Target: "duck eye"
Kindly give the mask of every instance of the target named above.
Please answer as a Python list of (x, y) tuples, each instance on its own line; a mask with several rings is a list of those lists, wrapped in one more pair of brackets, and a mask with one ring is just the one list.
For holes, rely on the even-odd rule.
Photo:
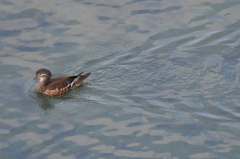
[(41, 76), (43, 74), (40, 73), (37, 75)]

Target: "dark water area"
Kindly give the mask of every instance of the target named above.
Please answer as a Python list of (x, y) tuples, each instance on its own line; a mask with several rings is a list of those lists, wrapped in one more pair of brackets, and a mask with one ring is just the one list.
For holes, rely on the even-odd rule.
[[(159, 158), (164, 159), (197, 159), (210, 158), (223, 159), (227, 158), (234, 159), (240, 157), (240, 101), (239, 97), (240, 53), (240, 29), (240, 1), (233, 0), (197, 1), (184, 0), (180, 1), (172, 0), (143, 0), (99, 1), (89, 0), (53, 1), (37, 0), (17, 1), (5, 0), (0, 2), (0, 133), (0, 149), (1, 159), (73, 159), (77, 158), (90, 159), (111, 159), (115, 158), (134, 159), (142, 158), (147, 159)], [(60, 97), (50, 97), (36, 93), (34, 89), (37, 81), (32, 79), (39, 68), (47, 68), (51, 70), (54, 77), (74, 75), (83, 72), (93, 72), (80, 87)]]

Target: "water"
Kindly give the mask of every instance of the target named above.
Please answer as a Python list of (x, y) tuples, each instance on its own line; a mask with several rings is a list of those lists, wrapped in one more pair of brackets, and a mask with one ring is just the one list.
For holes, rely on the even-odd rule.
[[(0, 40), (0, 101), (0, 149), (1, 159), (24, 159), (28, 158), (49, 159), (102, 158), (106, 159), (121, 158), (160, 158), (167, 159), (178, 158), (182, 159), (213, 158), (238, 158), (240, 145), (240, 122), (239, 77), (240, 68), (239, 39), (240, 35), (239, 24), (240, 2), (233, 0), (198, 1), (154, 0), (96, 1), (92, 0), (58, 1), (15, 1), (6, 0), (0, 2)], [(34, 87), (37, 81), (32, 80), (36, 70), (43, 67), (50, 69), (55, 76), (74, 75), (83, 71), (92, 73), (82, 86), (60, 97), (48, 97), (36, 93)]]

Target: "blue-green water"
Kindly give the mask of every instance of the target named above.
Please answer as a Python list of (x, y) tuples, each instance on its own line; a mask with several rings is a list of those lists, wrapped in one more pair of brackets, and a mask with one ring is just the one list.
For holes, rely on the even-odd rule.
[[(239, 84), (240, 66), (239, 40), (240, 36), (240, 1), (233, 0), (197, 1), (184, 0), (180, 1), (172, 0), (130, 0), (112, 1), (76, 0), (70, 1), (22, 0), (14, 1), (6, 0), (0, 2), (0, 142), (0, 149), (1, 159), (73, 159), (77, 158), (90, 159), (107, 159), (120, 158), (135, 159), (139, 158), (150, 159), (156, 158), (171, 159), (198, 159), (207, 158), (226, 159), (234, 159), (240, 157), (240, 98)], [(36, 93), (34, 88), (37, 81), (33, 80), (36, 70), (43, 67), (50, 69), (55, 76), (74, 75), (83, 71), (92, 73), (82, 86), (60, 97), (48, 97)]]

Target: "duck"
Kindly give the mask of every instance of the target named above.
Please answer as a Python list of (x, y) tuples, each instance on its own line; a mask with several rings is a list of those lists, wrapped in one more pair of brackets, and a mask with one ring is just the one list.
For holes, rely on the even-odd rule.
[(60, 96), (73, 89), (81, 85), (81, 83), (92, 73), (90, 72), (84, 73), (82, 72), (75, 76), (69, 76), (54, 78), (51, 79), (52, 74), (50, 70), (43, 68), (40, 69), (36, 71), (35, 79), (39, 79), (39, 82), (36, 84), (35, 89), (37, 92), (45, 95), (52, 96)]

